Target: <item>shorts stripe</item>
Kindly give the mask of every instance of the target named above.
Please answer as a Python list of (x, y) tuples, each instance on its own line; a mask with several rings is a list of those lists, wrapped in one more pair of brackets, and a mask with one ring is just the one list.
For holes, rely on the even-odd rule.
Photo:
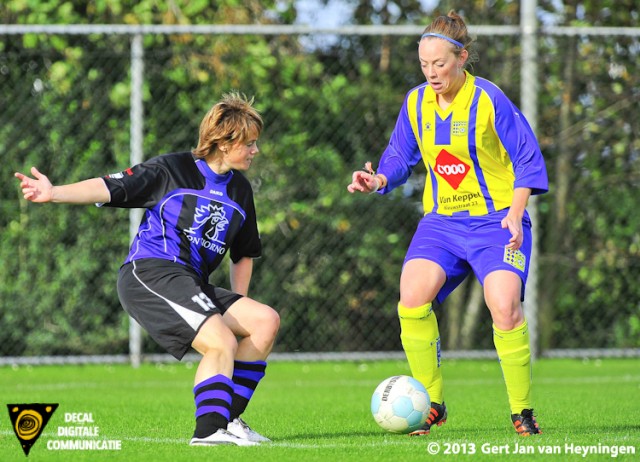
[(149, 286), (142, 281), (136, 272), (137, 267), (135, 261), (132, 262), (134, 268), (133, 273), (134, 276), (140, 283), (144, 287), (151, 293), (164, 301), (173, 308), (176, 313), (196, 331), (198, 330), (201, 325), (207, 318), (206, 316), (200, 314), (190, 310), (170, 300), (151, 289)]

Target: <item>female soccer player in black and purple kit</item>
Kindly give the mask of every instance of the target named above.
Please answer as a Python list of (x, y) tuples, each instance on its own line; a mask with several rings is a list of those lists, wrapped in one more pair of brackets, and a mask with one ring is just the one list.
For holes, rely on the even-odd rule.
[[(261, 242), (257, 227), (252, 188), (240, 171), (247, 171), (258, 152), (257, 141), (263, 127), (263, 121), (249, 99), (237, 93), (229, 93), (213, 106), (201, 121), (198, 146), (193, 152), (172, 153), (153, 158), (119, 173), (56, 187), (35, 168), (31, 168), (32, 178), (17, 172), (25, 199), (34, 202), (56, 202), (147, 209), (118, 277), (118, 294), (124, 309), (169, 353), (180, 360), (191, 347), (202, 355), (196, 374), (194, 387), (196, 426), (190, 445), (253, 445), (270, 440), (251, 429), (240, 417), (265, 373), (267, 357), (271, 351), (279, 328), (279, 316), (272, 308), (247, 297), (254, 259), (261, 256)], [(228, 252), (230, 256), (231, 291), (209, 284), (208, 279)]]

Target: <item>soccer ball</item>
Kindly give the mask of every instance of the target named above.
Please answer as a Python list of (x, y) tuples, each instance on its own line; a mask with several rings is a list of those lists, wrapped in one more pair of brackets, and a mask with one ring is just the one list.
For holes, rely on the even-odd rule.
[(424, 386), (417, 380), (410, 376), (398, 375), (386, 379), (377, 386), (371, 398), (371, 411), (374, 419), (381, 428), (393, 433), (409, 433), (418, 429), (423, 425), (428, 416), (431, 404), (429, 395)]

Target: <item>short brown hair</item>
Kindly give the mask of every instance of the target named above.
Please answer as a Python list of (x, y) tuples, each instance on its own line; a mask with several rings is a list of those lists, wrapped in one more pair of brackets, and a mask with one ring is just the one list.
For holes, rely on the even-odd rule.
[(263, 121), (259, 113), (253, 106), (254, 98), (248, 98), (244, 94), (235, 91), (222, 95), (221, 100), (212, 107), (204, 117), (200, 124), (198, 145), (193, 151), (194, 155), (200, 159), (216, 152), (217, 148), (221, 145), (248, 140), (252, 133), (260, 134), (263, 128)]

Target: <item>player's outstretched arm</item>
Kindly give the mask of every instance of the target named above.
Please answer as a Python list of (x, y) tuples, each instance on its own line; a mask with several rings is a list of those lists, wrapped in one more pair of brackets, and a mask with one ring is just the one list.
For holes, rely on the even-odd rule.
[(52, 185), (47, 176), (38, 171), (35, 167), (31, 167), (31, 172), (33, 178), (19, 172), (15, 172), (15, 177), (19, 179), (23, 195), (26, 200), (37, 203), (43, 203), (50, 202), (79, 204), (108, 203), (110, 200), (110, 194), (104, 181), (100, 178), (95, 178), (75, 183), (65, 185), (57, 186)]

